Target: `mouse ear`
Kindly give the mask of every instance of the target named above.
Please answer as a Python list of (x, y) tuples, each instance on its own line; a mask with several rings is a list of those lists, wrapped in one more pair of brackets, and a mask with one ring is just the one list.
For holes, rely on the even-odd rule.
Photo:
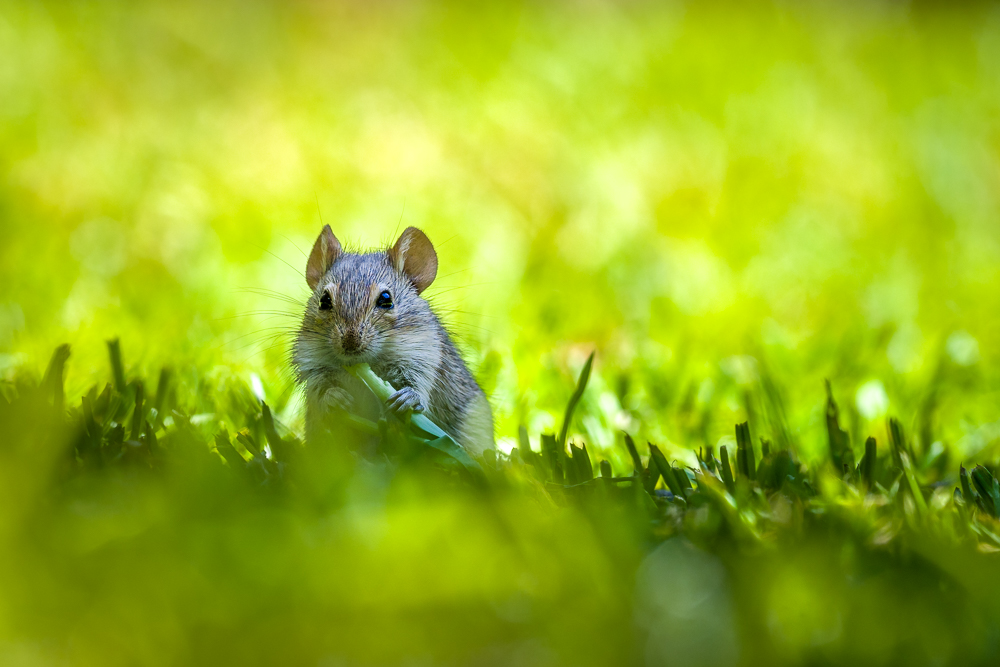
[(327, 272), (342, 252), (341, 245), (333, 233), (329, 225), (325, 225), (315, 243), (309, 256), (306, 269), (306, 279), (310, 289), (315, 289), (321, 279)]
[(432, 244), (426, 235), (420, 230), (414, 227), (409, 227), (403, 231), (395, 244), (388, 252), (389, 261), (396, 269), (408, 277), (416, 289), (418, 294), (425, 290), (435, 279), (438, 265), (437, 256)]

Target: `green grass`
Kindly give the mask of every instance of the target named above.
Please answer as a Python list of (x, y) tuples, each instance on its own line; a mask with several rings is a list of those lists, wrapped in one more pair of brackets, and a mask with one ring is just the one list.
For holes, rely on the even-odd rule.
[[(631, 464), (615, 467), (575, 438), (541, 434), (541, 452), (523, 446), (473, 462), (436, 444), (433, 425), (416, 430), (390, 416), (376, 427), (383, 435), (375, 458), (358, 458), (344, 439), (304, 444), (245, 384), (201, 396), (215, 412), (190, 415), (165, 370), (152, 393), (129, 371), (117, 340), (109, 342), (109, 381), (66, 406), (62, 380), (70, 350), (57, 349), (42, 380), (21, 379), (6, 387), (0, 403), (3, 559), (9, 573), (3, 600), (6, 659), (35, 664), (322, 663), (365, 664), (685, 664), (990, 664), (999, 626), (1000, 484), (987, 466), (961, 467), (890, 419), (890, 442), (854, 442), (841, 427), (834, 397), (826, 399), (827, 432), (800, 435), (828, 442), (829, 457), (810, 466), (756, 424), (736, 424), (736, 447), (701, 448), (695, 467), (671, 460), (655, 444), (637, 445), (627, 433), (617, 447)], [(568, 433), (591, 370), (587, 360), (559, 432)]]
[[(989, 664), (1000, 649), (997, 566), (1000, 373), (1000, 14), (988, 4), (708, 2), (458, 2), (8, 1), (0, 7), (0, 572), (0, 664), (729, 664)], [(286, 356), (306, 298), (305, 255), (324, 222), (355, 247), (385, 243), (408, 224), (423, 228), (438, 250), (441, 274), (427, 292), (492, 401), (500, 454), (471, 464), (426, 424), (374, 423), (386, 442), (377, 460), (357, 460), (339, 442), (302, 444), (302, 406)]]

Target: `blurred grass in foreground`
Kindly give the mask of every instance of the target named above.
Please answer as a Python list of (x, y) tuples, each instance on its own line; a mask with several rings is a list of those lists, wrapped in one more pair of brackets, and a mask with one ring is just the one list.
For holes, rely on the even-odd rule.
[[(792, 450), (737, 424), (735, 447), (699, 451), (697, 468), (670, 461), (654, 444), (639, 450), (628, 435), (622, 449), (633, 465), (623, 471), (589, 455), (586, 446), (543, 434), (541, 454), (520, 446), (507, 455), (488, 452), (474, 477), (440, 459), (440, 451), (399, 438), (393, 417), (381, 427), (385, 435), (376, 459), (356, 458), (345, 441), (301, 443), (245, 385), (216, 397), (215, 412), (247, 424), (234, 435), (210, 419), (179, 410), (167, 374), (149, 394), (144, 383), (124, 372), (117, 340), (110, 347), (114, 380), (65, 410), (62, 381), (68, 348), (58, 349), (41, 381), (19, 380), (0, 401), (4, 443), (0, 451), (0, 559), (8, 575), (0, 586), (0, 658), (6, 664), (467, 664), (502, 665), (757, 664), (992, 665), (1000, 630), (1000, 483), (985, 466), (957, 473), (941, 451), (924, 448), (892, 419), (890, 443), (868, 440), (857, 462), (833, 395), (826, 404), (828, 460), (807, 470)], [(589, 362), (576, 392), (585, 391)]]
[[(0, 561), (0, 663), (616, 664), (851, 664), (988, 664), (999, 643), (995, 470), (1000, 456), (1000, 194), (1000, 12), (990, 5), (871, 3), (496, 3), (469, 9), (462, 3), (13, 2), (0, 5)], [(439, 248), (442, 276), (430, 291), (493, 398), (502, 450), (521, 451), (520, 425), (537, 455), (503, 454), (485, 491), (423, 462), (368, 465), (322, 447), (244, 464), (224, 455), (296, 440), (301, 413), (284, 355), (305, 291), (301, 269), (322, 219), (359, 246), (387, 240), (398, 224), (421, 226)], [(578, 373), (594, 348), (599, 354), (567, 437), (621, 478), (662, 458), (671, 468), (649, 495), (652, 480), (584, 483), (584, 459), (552, 445)], [(63, 382), (45, 370), (53, 348), (68, 341), (74, 348)], [(121, 336), (126, 364), (108, 373), (104, 340)], [(145, 391), (139, 421), (132, 420), (139, 379)], [(620, 440), (623, 429), (636, 439), (636, 456)], [(733, 479), (721, 472), (724, 445)]]

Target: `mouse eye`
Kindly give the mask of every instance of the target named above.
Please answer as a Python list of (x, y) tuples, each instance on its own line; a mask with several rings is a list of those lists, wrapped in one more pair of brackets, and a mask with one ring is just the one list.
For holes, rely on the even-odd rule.
[(393, 305), (391, 294), (387, 291), (382, 291), (377, 298), (375, 304), (376, 308), (387, 309), (391, 309)]
[(331, 296), (328, 292), (324, 292), (320, 300), (320, 304), (319, 306), (320, 310), (328, 311), (332, 309), (332, 300)]

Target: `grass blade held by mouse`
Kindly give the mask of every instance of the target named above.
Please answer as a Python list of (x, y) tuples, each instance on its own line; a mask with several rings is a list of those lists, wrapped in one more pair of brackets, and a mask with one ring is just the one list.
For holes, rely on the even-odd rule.
[[(410, 436), (437, 450), (446, 454), (461, 464), (464, 468), (475, 476), (482, 475), (482, 468), (453, 438), (425, 415), (420, 412), (406, 411), (401, 416), (410, 429)], [(394, 387), (374, 373), (368, 364), (363, 363), (345, 368), (349, 373), (363, 382), (380, 400), (387, 402), (396, 392)]]

